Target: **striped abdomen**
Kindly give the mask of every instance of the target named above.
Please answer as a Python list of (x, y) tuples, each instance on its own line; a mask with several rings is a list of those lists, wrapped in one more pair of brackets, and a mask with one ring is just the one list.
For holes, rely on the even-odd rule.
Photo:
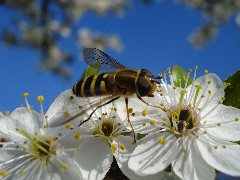
[(112, 84), (109, 80), (109, 73), (103, 73), (101, 74), (95, 75), (84, 78), (80, 80), (73, 86), (72, 90), (75, 95), (81, 97), (89, 97), (94, 96), (111, 94), (113, 93), (113, 89), (111, 88)]

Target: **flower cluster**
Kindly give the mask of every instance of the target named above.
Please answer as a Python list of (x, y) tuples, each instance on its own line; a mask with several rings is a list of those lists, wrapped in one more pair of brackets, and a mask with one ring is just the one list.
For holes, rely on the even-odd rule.
[(106, 175), (115, 159), (123, 174), (130, 179), (157, 179), (162, 179), (169, 175), (166, 171), (170, 171), (174, 179), (194, 180), (203, 179), (214, 179), (216, 175), (216, 170), (234, 176), (240, 176), (240, 146), (234, 142), (240, 141), (240, 109), (223, 105), (225, 84), (214, 74), (206, 74), (200, 78), (196, 78), (196, 70), (190, 86), (187, 80), (184, 87), (176, 87), (173, 81), (171, 71), (168, 78), (164, 72), (162, 79), (152, 97), (145, 97), (143, 102), (136, 96), (128, 96), (128, 107), (124, 96), (112, 102), (108, 96), (94, 97), (76, 97), (71, 90), (67, 90), (58, 96), (45, 115), (42, 108), (43, 96), (36, 97), (40, 104), (40, 113), (36, 112), (29, 104), (27, 98), (29, 94), (25, 93), (26, 107), (17, 108), (11, 114), (7, 112), (0, 114), (0, 134), (1, 138), (0, 179), (55, 179), (84, 179), (103, 179)]

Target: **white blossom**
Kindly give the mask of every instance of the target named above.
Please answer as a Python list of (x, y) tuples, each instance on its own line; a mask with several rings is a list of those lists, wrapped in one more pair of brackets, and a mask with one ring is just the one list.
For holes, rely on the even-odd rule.
[[(239, 122), (240, 116), (240, 110), (236, 108), (222, 105), (224, 94), (224, 86), (222, 81), (214, 74), (207, 74), (197, 79), (195, 70), (193, 81), (191, 85), (187, 87), (187, 81), (184, 87), (180, 88), (174, 87), (173, 80), (170, 71), (170, 86), (167, 82), (166, 76), (163, 77), (163, 81), (156, 93), (154, 98), (148, 99), (151, 103), (159, 106), (157, 114), (150, 114), (148, 118), (137, 120), (132, 124), (145, 134), (150, 133), (140, 140), (130, 159), (128, 164), (130, 168), (138, 174), (147, 175), (151, 175), (164, 170), (171, 165), (174, 173), (182, 179), (186, 180), (205, 179), (215, 179), (215, 169), (229, 175), (236, 176), (240, 176), (240, 146), (234, 142), (240, 140), (240, 126)], [(138, 107), (140, 110), (140, 102)], [(142, 108), (146, 108), (144, 105)]]
[[(3, 161), (0, 161), (0, 179), (19, 179), (38, 180), (43, 179), (50, 180), (73, 179), (71, 180), (82, 179), (81, 173), (79, 171), (79, 167), (72, 158), (69, 152), (73, 152), (77, 150), (61, 144), (63, 134), (55, 136), (56, 135), (48, 126), (46, 117), (44, 115), (42, 106), (43, 96), (38, 96), (37, 100), (41, 103), (41, 112), (39, 113), (33, 110), (26, 98), (27, 108), (21, 107), (16, 109), (10, 114), (1, 115), (0, 118), (1, 128), (0, 130), (2, 135), (9, 140), (5, 142), (1, 142), (2, 147), (0, 150), (0, 157), (5, 157)], [(25, 98), (29, 95), (25, 92), (24, 96)]]

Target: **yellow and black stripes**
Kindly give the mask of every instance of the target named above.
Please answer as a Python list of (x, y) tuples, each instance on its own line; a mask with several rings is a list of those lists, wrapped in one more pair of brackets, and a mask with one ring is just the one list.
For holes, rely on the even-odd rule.
[(83, 97), (88, 97), (102, 95), (111, 94), (112, 92), (111, 84), (109, 81), (108, 77), (108, 73), (104, 73), (96, 75), (95, 75), (84, 78), (77, 82), (73, 87), (73, 92), (76, 96)]

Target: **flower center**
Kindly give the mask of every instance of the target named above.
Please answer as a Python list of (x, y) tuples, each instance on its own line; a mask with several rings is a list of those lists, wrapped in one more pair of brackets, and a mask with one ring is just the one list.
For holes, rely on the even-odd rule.
[(102, 132), (103, 132), (105, 136), (110, 136), (113, 130), (113, 125), (110, 121), (106, 121), (102, 123)]
[(188, 129), (192, 129), (193, 127), (193, 121), (192, 116), (189, 110), (181, 110), (179, 116), (179, 121), (177, 123), (178, 130), (181, 134), (183, 132), (184, 128)]
[(173, 111), (169, 113), (169, 117), (171, 129), (173, 128), (174, 130), (183, 135), (186, 135), (189, 131), (197, 126), (198, 118), (197, 113), (191, 109), (187, 108), (181, 108), (174, 111)]
[(117, 123), (113, 120), (109, 119), (101, 118), (100, 123), (97, 125), (96, 125), (94, 133), (96, 135), (103, 138), (104, 139), (108, 141), (112, 141), (115, 137), (119, 135), (118, 133), (119, 133), (120, 124)]
[(38, 160), (42, 162), (46, 162), (52, 155), (56, 154), (56, 146), (57, 144), (55, 139), (42, 135), (35, 134), (34, 136), (29, 135), (26, 131), (22, 130), (21, 133), (29, 140), (24, 142), (24, 149), (32, 154), (33, 157)]

